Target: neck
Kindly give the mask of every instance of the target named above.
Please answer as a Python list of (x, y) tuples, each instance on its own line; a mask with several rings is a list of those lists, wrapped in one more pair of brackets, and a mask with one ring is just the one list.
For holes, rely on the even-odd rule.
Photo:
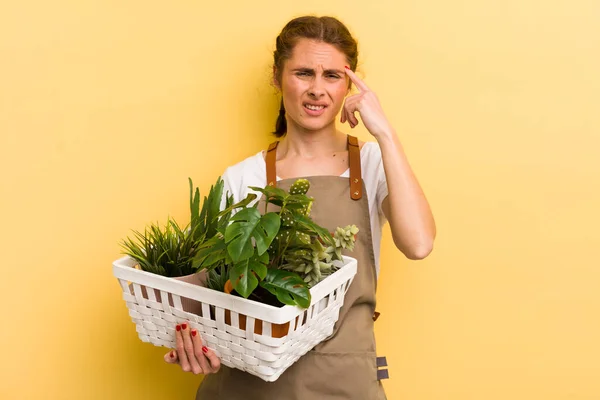
[(311, 158), (325, 155), (329, 155), (333, 152), (342, 152), (347, 150), (347, 136), (336, 129), (334, 120), (332, 123), (322, 129), (315, 131), (305, 129), (294, 124), (288, 124), (288, 131), (280, 144), (283, 153), (289, 155), (297, 155)]

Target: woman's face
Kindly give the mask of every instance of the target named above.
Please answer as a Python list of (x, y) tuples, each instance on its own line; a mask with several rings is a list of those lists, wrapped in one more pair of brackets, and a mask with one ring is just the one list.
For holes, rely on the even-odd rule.
[(292, 123), (303, 129), (313, 131), (328, 127), (335, 123), (335, 119), (343, 104), (344, 99), (348, 92), (348, 79), (344, 69), (347, 64), (346, 55), (330, 44), (308, 39), (300, 39), (295, 46), (291, 57), (284, 64), (279, 87), (282, 91), (289, 129)]

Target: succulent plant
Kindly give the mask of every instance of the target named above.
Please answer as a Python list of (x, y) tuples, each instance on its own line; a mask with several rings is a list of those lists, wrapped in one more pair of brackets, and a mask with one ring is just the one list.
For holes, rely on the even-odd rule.
[(339, 247), (343, 249), (347, 249), (351, 251), (354, 250), (355, 238), (359, 230), (355, 225), (350, 225), (343, 228), (337, 227), (334, 233), (334, 238), (336, 247)]
[[(335, 244), (325, 247), (321, 241), (317, 240), (312, 241), (309, 246), (302, 247), (288, 252), (284, 257), (285, 262), (282, 266), (283, 269), (296, 272), (300, 274), (309, 287), (313, 286), (329, 275), (337, 270), (333, 262), (335, 260), (342, 260), (342, 249), (352, 250), (354, 246), (355, 236), (358, 232), (358, 228), (354, 224), (345, 228), (337, 228), (334, 237)], [(338, 238), (336, 241), (336, 234)]]

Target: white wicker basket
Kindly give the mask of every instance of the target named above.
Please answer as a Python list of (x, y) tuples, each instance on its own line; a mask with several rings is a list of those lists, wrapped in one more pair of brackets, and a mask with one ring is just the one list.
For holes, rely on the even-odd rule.
[[(313, 347), (331, 335), (346, 293), (357, 271), (357, 260), (345, 256), (340, 269), (310, 289), (312, 298), (311, 306), (307, 310), (292, 306), (275, 307), (188, 283), (146, 272), (136, 268), (136, 261), (127, 256), (113, 262), (113, 271), (120, 283), (129, 312), (141, 340), (169, 348), (175, 348), (175, 325), (185, 322), (200, 332), (204, 344), (219, 356), (223, 365), (245, 371), (270, 382), (277, 380), (284, 371)], [(278, 338), (271, 334), (275, 324), (286, 324), (287, 333)], [(200, 312), (192, 313), (184, 310), (183, 304), (193, 301)]]

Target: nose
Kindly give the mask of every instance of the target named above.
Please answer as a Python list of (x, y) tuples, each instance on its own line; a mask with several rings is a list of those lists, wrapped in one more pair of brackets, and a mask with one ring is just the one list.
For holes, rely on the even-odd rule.
[(317, 76), (312, 80), (311, 85), (309, 88), (308, 93), (311, 98), (318, 99), (324, 96), (325, 95), (325, 91), (322, 79), (321, 78)]

